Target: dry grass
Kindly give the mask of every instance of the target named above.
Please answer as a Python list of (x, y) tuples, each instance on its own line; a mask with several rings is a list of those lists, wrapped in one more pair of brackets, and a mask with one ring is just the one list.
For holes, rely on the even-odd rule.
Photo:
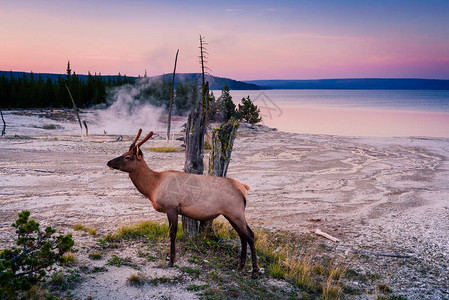
[(217, 219), (213, 221), (212, 227), (213, 231), (216, 236), (221, 238), (224, 239), (236, 239), (238, 238), (238, 234), (236, 232), (228, 222), (223, 219)]
[[(324, 299), (332, 299), (341, 298), (343, 294), (343, 285), (341, 281), (346, 269), (339, 264), (326, 260), (316, 259), (316, 254), (319, 248), (312, 238), (302, 237), (286, 232), (278, 232), (274, 233), (267, 230), (255, 230), (256, 244), (260, 267), (266, 269), (265, 276), (287, 281), (299, 291), (315, 297), (320, 297)], [(178, 249), (196, 266), (180, 268), (182, 272), (198, 278), (203, 278), (210, 287), (215, 286), (219, 281), (221, 285), (230, 286), (235, 285), (235, 267), (232, 262), (239, 256), (239, 237), (227, 221), (219, 219), (213, 222), (214, 235), (210, 237), (187, 238), (183, 236), (181, 226), (178, 231)], [(144, 221), (136, 224), (120, 228), (116, 232), (105, 237), (103, 241), (111, 243), (132, 240), (151, 241), (152, 251), (156, 251), (156, 256), (161, 255), (161, 263), (165, 265), (164, 256), (166, 252), (165, 246), (158, 250), (160, 243), (168, 243), (169, 229), (168, 224), (149, 221)], [(238, 282), (246, 292), (265, 296), (265, 287), (239, 277)], [(147, 281), (138, 274), (131, 276), (128, 280), (128, 284), (138, 286)], [(107, 262), (113, 265), (131, 265), (128, 260), (114, 257)], [(210, 294), (219, 298), (226, 295), (209, 288), (204, 291), (204, 295)], [(232, 243), (223, 243), (219, 240), (232, 240)], [(247, 268), (251, 268), (248, 263)]]
[(76, 260), (76, 259), (72, 252), (68, 252), (64, 254), (60, 259), (61, 264), (65, 266), (69, 266), (75, 264)]
[(340, 264), (332, 264), (329, 268), (327, 272), (327, 277), (325, 282), (323, 288), (322, 298), (327, 300), (328, 299), (340, 299), (342, 295), (342, 290), (340, 282), (346, 271), (346, 268), (341, 266)]
[(284, 233), (280, 233), (274, 234), (265, 230), (258, 230), (256, 233), (256, 245), (258, 253), (269, 263), (268, 268), (268, 273), (275, 278), (284, 279), (293, 283), (299, 287), (312, 291), (318, 291), (322, 290), (322, 298), (327, 299), (332, 299), (339, 298), (342, 293), (340, 281), (346, 269), (338, 264), (329, 264), (324, 266), (313, 262), (312, 251), (306, 248), (298, 241), (294, 237)]
[(100, 260), (102, 258), (103, 254), (103, 253), (99, 251), (95, 251), (90, 253), (89, 254), (89, 258), (93, 260)]
[(78, 224), (73, 227), (73, 229), (76, 231), (83, 231), (88, 233), (89, 235), (94, 236), (97, 234), (97, 229), (92, 227), (88, 227), (80, 224)]
[(174, 147), (149, 147), (145, 149), (147, 149), (147, 150), (155, 152), (177, 152), (178, 150)]
[(146, 280), (145, 276), (141, 273), (136, 273), (138, 274), (133, 274), (127, 279), (127, 283), (132, 286), (138, 287), (143, 285), (146, 281)]

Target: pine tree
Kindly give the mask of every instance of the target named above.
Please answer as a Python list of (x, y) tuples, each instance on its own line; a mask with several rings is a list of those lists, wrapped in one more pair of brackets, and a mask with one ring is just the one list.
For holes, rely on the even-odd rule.
[(224, 121), (226, 122), (236, 115), (236, 107), (233, 101), (232, 100), (232, 96), (230, 95), (230, 91), (228, 86), (226, 82), (221, 95), (217, 100), (217, 102), (219, 102), (221, 112), (222, 112), (224, 117)]
[(238, 114), (239, 114), (240, 119), (253, 125), (257, 123), (261, 122), (262, 118), (260, 116), (260, 110), (251, 100), (249, 96), (246, 98), (242, 98), (242, 104), (239, 104)]
[(66, 75), (67, 73), (67, 81), (69, 81), (71, 76), (71, 70), (72, 72), (70, 65), (70, 61), (68, 61), (67, 66)]

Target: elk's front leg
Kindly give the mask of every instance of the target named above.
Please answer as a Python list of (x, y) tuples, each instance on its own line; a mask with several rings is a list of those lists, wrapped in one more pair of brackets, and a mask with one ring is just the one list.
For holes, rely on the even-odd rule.
[(170, 247), (170, 261), (169, 266), (173, 266), (176, 258), (176, 240), (177, 230), (178, 218), (178, 214), (176, 210), (172, 210), (168, 212), (167, 213), (169, 223), (170, 241), (171, 242)]

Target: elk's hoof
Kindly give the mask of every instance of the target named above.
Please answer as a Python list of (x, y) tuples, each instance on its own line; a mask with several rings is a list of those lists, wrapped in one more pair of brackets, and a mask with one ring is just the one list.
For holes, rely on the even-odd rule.
[(254, 279), (258, 278), (259, 276), (259, 270), (257, 269), (258, 270), (253, 270), (251, 278)]

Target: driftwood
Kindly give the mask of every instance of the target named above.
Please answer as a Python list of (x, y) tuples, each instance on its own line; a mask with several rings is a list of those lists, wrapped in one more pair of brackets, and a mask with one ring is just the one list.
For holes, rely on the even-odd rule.
[(315, 234), (319, 235), (320, 236), (324, 237), (334, 242), (339, 242), (339, 239), (328, 234), (324, 232), (317, 228), (315, 232)]
[(178, 49), (176, 54), (174, 68), (172, 79), (172, 85), (169, 104), (168, 119), (167, 136), (167, 140), (170, 140), (171, 119), (172, 110), (174, 94), (175, 78), (176, 69), (179, 50), (180, 49)]

